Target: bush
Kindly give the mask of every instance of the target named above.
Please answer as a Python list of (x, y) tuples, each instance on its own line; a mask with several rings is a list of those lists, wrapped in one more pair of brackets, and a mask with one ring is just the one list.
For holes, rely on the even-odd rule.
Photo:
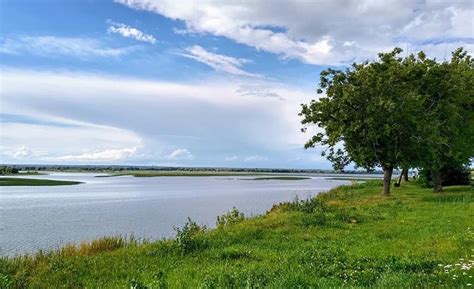
[(241, 212), (235, 207), (233, 207), (232, 210), (225, 214), (221, 216), (218, 216), (217, 219), (216, 226), (219, 227), (224, 227), (233, 224), (237, 223), (245, 219), (245, 215)]
[[(443, 177), (442, 186), (469, 185), (471, 181), (470, 178), (470, 170), (468, 166), (462, 165), (460, 166), (447, 166), (443, 168), (441, 172)], [(424, 187), (433, 187), (433, 183), (430, 170), (422, 169), (420, 172), (420, 181)]]
[(176, 232), (176, 238), (175, 240), (176, 244), (182, 253), (188, 253), (193, 251), (201, 247), (202, 243), (198, 241), (195, 237), (199, 232), (203, 232), (206, 228), (197, 224), (197, 223), (193, 221), (189, 217), (183, 228), (173, 228)]
[(324, 202), (315, 197), (307, 199), (299, 200), (297, 196), (294, 201), (290, 203), (289, 204), (289, 208), (290, 210), (299, 211), (307, 213), (320, 212), (324, 212), (328, 209), (327, 208)]

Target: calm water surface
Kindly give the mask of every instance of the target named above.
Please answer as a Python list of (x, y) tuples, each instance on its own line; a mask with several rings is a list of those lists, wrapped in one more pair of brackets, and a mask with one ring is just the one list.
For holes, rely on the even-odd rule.
[(108, 235), (131, 235), (156, 239), (174, 236), (173, 226), (182, 226), (188, 217), (203, 225), (214, 226), (217, 216), (227, 212), (234, 206), (247, 215), (261, 214), (268, 210), (276, 203), (293, 200), (297, 196), (304, 199), (349, 181), (331, 180), (316, 176), (308, 180), (283, 181), (279, 180), (251, 180), (247, 177), (153, 177), (138, 178), (129, 176), (103, 178), (96, 178), (97, 174), (81, 173), (52, 173), (44, 176), (24, 176), (31, 178), (40, 178), (60, 180), (77, 180), (85, 183), (71, 186), (35, 187), (0, 187), (0, 255), (13, 255), (33, 252), (39, 249), (53, 249), (65, 244), (91, 240)]

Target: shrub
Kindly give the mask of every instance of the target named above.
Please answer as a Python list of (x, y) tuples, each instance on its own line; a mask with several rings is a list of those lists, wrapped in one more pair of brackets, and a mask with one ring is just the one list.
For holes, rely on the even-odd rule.
[(188, 217), (188, 219), (184, 226), (180, 228), (175, 227), (174, 229), (176, 232), (176, 237), (175, 242), (179, 249), (183, 253), (188, 253), (193, 251), (201, 247), (202, 243), (195, 238), (198, 233), (205, 231), (206, 228), (204, 226), (200, 226), (195, 222)]
[(326, 206), (323, 201), (322, 201), (317, 198), (314, 198), (299, 200), (297, 196), (294, 201), (290, 203), (289, 204), (289, 209), (292, 210), (299, 211), (307, 213), (312, 213), (317, 211), (322, 212), (326, 211)]
[(235, 207), (233, 207), (232, 210), (221, 216), (218, 216), (217, 219), (216, 226), (219, 227), (224, 227), (233, 224), (237, 223), (245, 219), (245, 215), (241, 212)]

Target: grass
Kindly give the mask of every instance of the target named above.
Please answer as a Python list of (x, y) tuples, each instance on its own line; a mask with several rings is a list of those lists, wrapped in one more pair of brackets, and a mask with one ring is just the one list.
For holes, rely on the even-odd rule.
[(353, 181), (362, 181), (373, 180), (376, 178), (369, 178), (351, 177), (330, 177), (326, 179), (332, 180), (336, 180)]
[(40, 179), (18, 178), (13, 178), (1, 177), (0, 180), (0, 186), (51, 186), (70, 185), (74, 185), (79, 184), (82, 182), (72, 181), (50, 180), (46, 179)]
[(380, 196), (381, 181), (369, 181), (337, 188), (316, 198), (277, 205), (263, 216), (246, 219), (235, 209), (219, 219), (218, 229), (208, 230), (191, 221), (177, 231), (177, 239), (152, 242), (141, 242), (120, 238), (105, 238), (92, 243), (66, 247), (58, 251), (27, 256), (0, 259), (0, 288), (298, 288), (472, 288), (474, 273), (474, 191), (468, 187), (446, 187), (444, 193), (436, 194), (413, 183), (402, 183), (402, 188), (394, 189), (391, 197)]
[(250, 179), (247, 180), (302, 180), (311, 179), (310, 177), (306, 177), (288, 176), (279, 176), (275, 177), (258, 177)]

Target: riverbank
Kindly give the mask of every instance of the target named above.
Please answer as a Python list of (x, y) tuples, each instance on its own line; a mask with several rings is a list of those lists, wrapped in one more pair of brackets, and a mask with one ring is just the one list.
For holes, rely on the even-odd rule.
[(370, 181), (350, 186), (340, 187), (309, 201), (297, 201), (276, 206), (263, 216), (242, 220), (237, 211), (220, 219), (220, 226), (214, 230), (203, 229), (192, 222), (179, 230), (177, 239), (149, 243), (120, 238), (108, 238), (50, 253), (39, 253), (34, 256), (0, 259), (0, 287), (23, 288), (69, 287), (138, 288), (189, 287), (193, 288), (258, 287), (268, 286), (272, 288), (366, 286), (397, 288), (443, 286), (449, 288), (471, 286), (474, 282), (474, 191), (468, 187), (451, 187), (439, 195), (411, 183), (402, 185), (401, 189), (394, 189), (391, 197), (380, 197), (381, 181)]
[(11, 177), (13, 178), (7, 177), (1, 177), (0, 180), (0, 186), (51, 186), (72, 185), (76, 185), (81, 183), (82, 182), (74, 181), (66, 181), (58, 180), (40, 179), (21, 178)]

